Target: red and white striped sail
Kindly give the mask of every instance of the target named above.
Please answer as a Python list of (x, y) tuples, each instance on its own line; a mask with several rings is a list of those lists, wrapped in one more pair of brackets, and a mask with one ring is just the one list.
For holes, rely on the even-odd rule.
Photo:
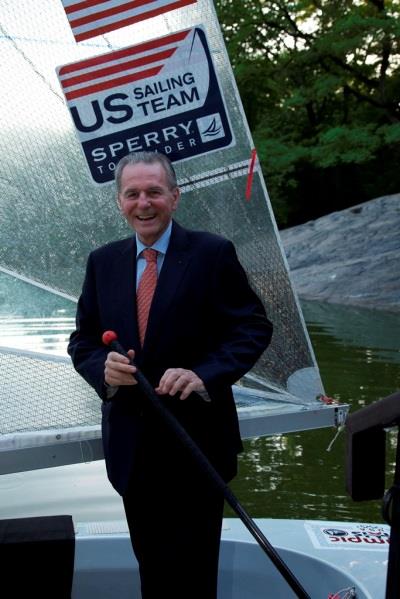
[(197, 2), (197, 0), (61, 0), (74, 36), (77, 42), (85, 40), (159, 15)]

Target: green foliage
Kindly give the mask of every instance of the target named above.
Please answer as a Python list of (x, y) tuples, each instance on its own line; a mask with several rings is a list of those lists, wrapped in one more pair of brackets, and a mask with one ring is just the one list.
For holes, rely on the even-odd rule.
[[(264, 171), (279, 225), (290, 224), (383, 194), (400, 191), (400, 177), (393, 163), (400, 155), (400, 0), (214, 0), (245, 110)], [(313, 180), (319, 181), (320, 190), (326, 178), (324, 201), (317, 201), (310, 192)], [(328, 183), (336, 178), (343, 185), (342, 191)], [(392, 174), (390, 179), (384, 176), (385, 169)], [(384, 188), (382, 178), (386, 179)]]

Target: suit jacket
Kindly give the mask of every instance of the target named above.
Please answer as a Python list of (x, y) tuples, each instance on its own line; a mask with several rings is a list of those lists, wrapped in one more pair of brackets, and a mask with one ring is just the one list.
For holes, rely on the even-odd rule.
[(102, 345), (101, 336), (105, 330), (115, 330), (123, 347), (136, 350), (135, 362), (155, 388), (166, 368), (177, 367), (193, 370), (203, 381), (211, 399), (209, 403), (195, 393), (182, 402), (178, 397), (165, 396), (163, 400), (224, 478), (229, 481), (236, 473), (237, 455), (242, 449), (237, 416), (231, 386), (252, 367), (270, 341), (272, 329), (261, 302), (251, 288), (231, 242), (216, 235), (184, 229), (174, 222), (170, 242), (160, 274), (152, 304), (143, 348), (140, 347), (136, 315), (136, 242), (134, 237), (103, 246), (90, 254), (84, 284), (77, 311), (77, 329), (71, 336), (68, 350), (76, 369), (97, 392), (102, 400), (102, 428), (104, 452), (109, 479), (119, 493), (124, 495), (139, 453), (159, 454), (165, 460), (178, 460), (182, 450), (155, 415), (137, 387), (120, 387), (116, 395), (108, 402), (104, 380), (104, 364), (108, 349)]

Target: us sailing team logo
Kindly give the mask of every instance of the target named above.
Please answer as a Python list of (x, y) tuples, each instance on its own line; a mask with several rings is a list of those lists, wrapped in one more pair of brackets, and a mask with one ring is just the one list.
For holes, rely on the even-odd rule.
[(195, 27), (132, 46), (59, 67), (57, 73), (87, 162), (94, 181), (101, 184), (112, 180), (116, 164), (121, 157), (129, 152), (144, 150), (165, 152), (173, 162), (179, 161), (234, 145), (234, 138), (210, 53), (205, 32), (202, 27)]

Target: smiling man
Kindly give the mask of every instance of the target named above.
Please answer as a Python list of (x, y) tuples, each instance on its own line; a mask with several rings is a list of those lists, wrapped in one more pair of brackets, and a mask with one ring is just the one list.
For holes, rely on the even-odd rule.
[(108, 476), (115, 489), (122, 495), (134, 551), (139, 563), (143, 599), (158, 599), (171, 596), (177, 599), (216, 599), (218, 560), (224, 496), (214, 489), (183, 448), (158, 418), (136, 384), (134, 368), (127, 358), (102, 346), (102, 333), (109, 328), (115, 330), (121, 343), (163, 400), (226, 481), (234, 478), (237, 468), (237, 455), (242, 449), (237, 416), (231, 386), (252, 367), (270, 341), (272, 329), (261, 302), (250, 287), (231, 242), (216, 235), (184, 229), (172, 217), (179, 204), (180, 194), (174, 170), (168, 158), (161, 154), (140, 152), (123, 157), (116, 170), (117, 200), (122, 214), (135, 232), (134, 236), (99, 248), (89, 256), (85, 280), (77, 311), (77, 330), (71, 335), (69, 351), (76, 369), (102, 398), (102, 423), (103, 443)]

